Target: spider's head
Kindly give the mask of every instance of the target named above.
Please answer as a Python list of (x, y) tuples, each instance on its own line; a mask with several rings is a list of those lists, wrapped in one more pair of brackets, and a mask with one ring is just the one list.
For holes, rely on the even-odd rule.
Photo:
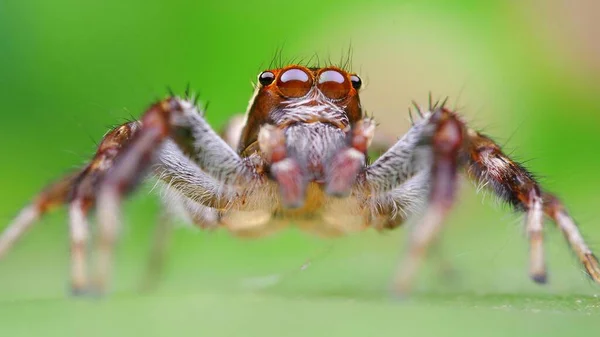
[[(281, 174), (290, 174), (305, 182), (326, 183), (328, 170), (335, 155), (348, 146), (348, 142), (353, 126), (364, 117), (359, 97), (359, 90), (363, 82), (357, 75), (334, 66), (314, 68), (297, 65), (292, 65), (283, 68), (265, 71), (259, 74), (257, 87), (250, 103), (239, 145), (239, 151), (243, 157), (258, 152), (269, 166), (270, 174), (279, 182), (286, 180)], [(281, 186), (285, 191), (295, 189)], [(298, 198), (292, 203), (300, 202)]]
[(246, 123), (240, 140), (239, 149), (242, 153), (252, 152), (256, 143), (260, 129), (266, 124), (272, 125), (284, 130), (292, 125), (322, 123), (338, 129), (345, 130), (363, 117), (359, 96), (359, 90), (363, 84), (359, 76), (334, 66), (318, 68), (298, 65), (291, 65), (286, 67), (264, 71), (259, 74), (255, 92), (249, 104)]

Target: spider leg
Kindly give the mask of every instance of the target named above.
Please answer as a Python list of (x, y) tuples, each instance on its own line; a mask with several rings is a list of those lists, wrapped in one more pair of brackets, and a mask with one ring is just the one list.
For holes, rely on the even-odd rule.
[[(424, 169), (409, 178), (399, 186), (388, 192), (373, 195), (367, 200), (373, 217), (371, 221), (371, 226), (380, 231), (395, 229), (401, 225), (412, 215), (418, 213), (422, 210), (427, 201), (426, 197), (430, 189), (430, 172)], [(357, 193), (360, 195), (365, 193)]]
[(222, 209), (227, 208), (231, 201), (236, 198), (237, 189), (232, 185), (220, 183), (219, 181), (202, 170), (187, 156), (181, 150), (173, 141), (167, 139), (164, 142), (154, 162), (153, 173), (159, 179), (170, 189), (176, 190), (189, 199), (197, 203), (211, 208)]
[(583, 239), (574, 221), (568, 214), (561, 202), (554, 196), (543, 191), (535, 179), (527, 170), (504, 154), (496, 143), (489, 138), (473, 130), (468, 130), (468, 172), (471, 178), (478, 182), (489, 185), (498, 195), (518, 210), (527, 211), (526, 228), (530, 242), (530, 274), (533, 280), (540, 283), (546, 281), (546, 273), (543, 252), (543, 237), (542, 226), (544, 213), (554, 221), (562, 232), (590, 276), (595, 281), (600, 283), (600, 264)]
[[(370, 223), (372, 227), (379, 231), (392, 230), (402, 225), (411, 216), (422, 212), (427, 203), (427, 196), (430, 190), (430, 173), (428, 169), (423, 169), (408, 179), (399, 186), (388, 192), (372, 196), (369, 201), (373, 218)], [(444, 254), (441, 239), (439, 235), (431, 244), (430, 254), (425, 258), (433, 258), (438, 266), (438, 272), (441, 277), (450, 279), (456, 277), (456, 270), (452, 263)]]
[[(216, 229), (220, 224), (219, 210), (205, 205), (211, 205), (222, 208), (226, 200), (221, 197), (225, 192), (214, 192), (218, 196), (208, 197), (210, 193), (205, 190), (211, 185), (213, 190), (217, 191), (219, 187), (216, 183), (208, 181), (208, 177), (196, 166), (191, 164), (189, 158), (176, 150), (176, 145), (168, 141), (164, 146), (158, 159), (159, 164), (155, 170), (156, 175), (162, 180), (161, 187), (163, 191), (161, 195), (163, 207), (154, 233), (146, 269), (141, 285), (141, 290), (146, 291), (154, 289), (163, 272), (169, 244), (174, 226), (175, 219), (180, 219), (186, 223), (192, 224), (203, 230)], [(198, 180), (203, 180), (198, 185)]]
[(569, 215), (565, 208), (558, 198), (548, 193), (543, 193), (544, 205), (544, 211), (548, 216), (552, 218), (564, 235), (566, 239), (584, 267), (589, 276), (596, 282), (600, 284), (600, 264), (597, 258), (585, 242), (574, 220)]
[[(5, 251), (24, 231), (37, 218), (52, 208), (62, 204), (69, 204), (69, 212), (70, 220), (69, 225), (71, 240), (71, 287), (73, 294), (81, 294), (87, 290), (86, 263), (86, 251), (89, 232), (89, 226), (87, 220), (87, 213), (95, 201), (95, 190), (104, 173), (108, 170), (120, 149), (137, 130), (138, 126), (136, 122), (131, 122), (120, 126), (109, 132), (104, 138), (91, 162), (82, 169), (65, 177), (44, 190), (36, 199), (33, 204), (25, 209), (12, 225), (8, 227), (0, 242)], [(35, 217), (26, 217), (34, 213)]]
[[(451, 207), (456, 187), (457, 169), (465, 165), (470, 178), (491, 189), (518, 210), (525, 212), (525, 226), (530, 246), (529, 272), (532, 279), (539, 283), (545, 282), (547, 277), (543, 245), (543, 219), (544, 213), (555, 221), (592, 279), (600, 283), (600, 264), (583, 239), (577, 227), (558, 199), (552, 195), (544, 192), (532, 175), (524, 168), (504, 154), (498, 145), (487, 137), (467, 127), (455, 114), (442, 106), (431, 113), (424, 113), (422, 119), (414, 123), (409, 132), (369, 167), (365, 171), (361, 181), (372, 195), (392, 190), (406, 181), (419, 170), (431, 165), (431, 186), (428, 209), (420, 223), (411, 234), (408, 252), (394, 280), (394, 290), (400, 294), (405, 293), (409, 288), (427, 248), (437, 235)], [(402, 221), (392, 222), (387, 225), (392, 227)], [(429, 148), (430, 152), (419, 150)]]
[(34, 200), (31, 204), (22, 209), (15, 219), (6, 227), (0, 236), (0, 260), (10, 249), (26, 232), (38, 220), (49, 211), (69, 201), (69, 196), (73, 183), (79, 175), (81, 171), (77, 171), (66, 176), (45, 188)]
[[(209, 128), (191, 102), (172, 97), (152, 106), (143, 116), (141, 120), (122, 125), (110, 131), (103, 139), (94, 157), (86, 167), (63, 178), (42, 191), (34, 201), (22, 211), (0, 236), (0, 259), (17, 240), (44, 214), (58, 205), (69, 204), (71, 244), (71, 281), (73, 293), (77, 294), (85, 292), (88, 288), (86, 255), (89, 235), (88, 212), (96, 205), (100, 222), (96, 248), (96, 286), (100, 292), (104, 290), (111, 263), (112, 248), (119, 226), (118, 219), (119, 203), (124, 194), (135, 187), (151, 163), (155, 163), (154, 173), (172, 188), (186, 195), (195, 206), (213, 210), (209, 206), (219, 209), (227, 207), (239, 194), (239, 187), (244, 188), (246, 182), (263, 178), (253, 172), (254, 162), (250, 163), (250, 159), (242, 159)], [(199, 168), (199, 164), (211, 168), (212, 177)], [(205, 145), (211, 149), (205, 151), (201, 148)], [(223, 161), (218, 161), (217, 154), (222, 156)], [(205, 136), (200, 142), (196, 136)], [(158, 161), (153, 159), (158, 152)], [(231, 188), (223, 180), (231, 184)], [(190, 158), (197, 160), (198, 164)]]
[(243, 158), (216, 133), (206, 121), (202, 115), (192, 103), (184, 100), (172, 99), (177, 102), (178, 113), (173, 114), (173, 118), (170, 123), (171, 129), (170, 136), (183, 152), (191, 158), (202, 170), (223, 184), (232, 184), (236, 185), (245, 183), (256, 180), (255, 164), (248, 158)]
[(96, 191), (104, 176), (113, 164), (116, 157), (140, 129), (140, 124), (134, 121), (122, 125), (108, 132), (100, 144), (95, 155), (79, 176), (73, 185), (69, 205), (69, 228), (71, 243), (71, 292), (76, 295), (83, 294), (89, 290), (89, 286), (87, 262), (87, 255), (90, 233), (90, 226), (88, 220), (89, 213), (96, 201)]
[(506, 156), (497, 144), (487, 137), (469, 128), (467, 132), (468, 139), (466, 151), (468, 155), (467, 171), (470, 177), (480, 183), (487, 184), (502, 198), (507, 201), (518, 210), (526, 212), (525, 227), (530, 244), (530, 265), (529, 272), (532, 279), (539, 283), (545, 283), (547, 278), (543, 245), (543, 202), (541, 188), (530, 173), (523, 167)]
[[(216, 229), (221, 223), (217, 208), (221, 208), (226, 204), (226, 198), (215, 197), (223, 195), (224, 191), (218, 191), (219, 185), (196, 166), (192, 164), (190, 159), (182, 153), (172, 141), (165, 141), (154, 172), (163, 182), (162, 202), (163, 206), (153, 238), (146, 269), (141, 285), (141, 290), (146, 291), (154, 289), (163, 273), (169, 245), (173, 230), (175, 218), (180, 218), (186, 223), (191, 223), (201, 229)], [(242, 115), (234, 115), (220, 132), (220, 136), (232, 149), (237, 146), (246, 117)], [(207, 189), (212, 189), (215, 196), (207, 199)], [(209, 204), (216, 208), (205, 206)]]
[(69, 227), (71, 246), (71, 292), (75, 295), (84, 294), (88, 289), (87, 264), (87, 252), (90, 228), (87, 218), (89, 207), (87, 207), (82, 199), (78, 198), (70, 203), (69, 208)]
[[(255, 174), (255, 164), (248, 158), (242, 158), (223, 140), (210, 127), (192, 102), (175, 97), (171, 97), (150, 107), (141, 118), (142, 129), (118, 157), (110, 171), (103, 180), (98, 192), (97, 205), (99, 228), (95, 255), (96, 259), (95, 272), (93, 276), (95, 290), (101, 293), (105, 292), (112, 267), (112, 257), (115, 243), (120, 227), (120, 208), (121, 200), (128, 191), (135, 187), (138, 180), (144, 176), (144, 172), (154, 161), (154, 157), (165, 140), (170, 139), (177, 145), (177, 149), (190, 158), (205, 173), (204, 177), (209, 176), (222, 185), (245, 187), (261, 178), (260, 174)], [(182, 177), (170, 174), (169, 168), (164, 164), (169, 160), (164, 160), (157, 166), (166, 173), (163, 177)], [(207, 200), (220, 200), (209, 194), (215, 191), (208, 188)], [(177, 182), (187, 182), (184, 178)], [(164, 152), (161, 158), (165, 157)]]
[(431, 185), (428, 206), (423, 218), (414, 228), (410, 238), (408, 252), (401, 264), (397, 274), (394, 279), (393, 289), (396, 294), (403, 295), (409, 290), (419, 266), (426, 255), (427, 249), (435, 239), (454, 201), (459, 164), (459, 152), (463, 143), (463, 124), (452, 114), (441, 108), (432, 115), (431, 124), (435, 127), (430, 140), (432, 153)]
[(155, 288), (160, 277), (162, 276), (168, 249), (173, 230), (174, 225), (170, 216), (165, 213), (165, 210), (163, 210), (157, 220), (157, 224), (153, 236), (152, 244), (149, 255), (145, 272), (140, 285), (140, 291), (149, 291)]
[(429, 122), (432, 113), (421, 113), (423, 118), (416, 120), (408, 132), (360, 174), (364, 185), (368, 186), (370, 193), (377, 194), (389, 191), (400, 185), (416, 173), (427, 166), (429, 163), (427, 151), (421, 151), (424, 147), (420, 146), (423, 139), (428, 137), (431, 133), (431, 128)]

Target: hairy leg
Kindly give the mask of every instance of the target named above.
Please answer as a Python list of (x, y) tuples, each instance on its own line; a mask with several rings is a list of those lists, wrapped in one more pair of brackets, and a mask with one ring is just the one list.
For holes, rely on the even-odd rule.
[(544, 211), (548, 216), (552, 218), (564, 235), (567, 241), (584, 267), (589, 276), (596, 282), (600, 284), (600, 264), (597, 258), (586, 243), (583, 238), (574, 220), (569, 215), (565, 208), (558, 198), (553, 195), (546, 193), (543, 194), (544, 204)]
[[(242, 158), (223, 140), (212, 130), (194, 104), (188, 100), (172, 97), (152, 105), (141, 118), (142, 129), (119, 156), (111, 170), (103, 180), (99, 189), (97, 204), (99, 227), (96, 249), (96, 267), (94, 277), (94, 285), (97, 291), (102, 292), (106, 290), (112, 267), (112, 256), (116, 239), (120, 228), (120, 205), (122, 199), (128, 191), (135, 187), (137, 182), (154, 160), (159, 149), (168, 138), (175, 143), (178, 149), (200, 167), (199, 172), (204, 172), (220, 185), (233, 186), (242, 190), (234, 198), (244, 194), (244, 189), (259, 182), (264, 178), (261, 173), (256, 171), (256, 162), (251, 158)], [(177, 165), (177, 170), (170, 170), (167, 159), (157, 166), (164, 171), (162, 177), (180, 177), (181, 163), (176, 160), (169, 162)], [(199, 200), (219, 200), (219, 196), (210, 195), (216, 190), (206, 189), (207, 197)], [(178, 179), (177, 183), (185, 182), (185, 179)], [(228, 200), (224, 207), (232, 200)]]
[(393, 283), (393, 289), (396, 294), (401, 295), (405, 294), (410, 288), (417, 272), (419, 266), (426, 255), (429, 247), (436, 238), (453, 203), (455, 195), (459, 163), (459, 152), (463, 142), (463, 126), (456, 116), (443, 109), (434, 112), (429, 123), (433, 126), (433, 132), (429, 140), (432, 153), (431, 184), (429, 195), (429, 204), (422, 219), (414, 228), (411, 234), (407, 254), (401, 263)]
[(133, 121), (117, 127), (106, 134), (100, 144), (95, 155), (78, 178), (72, 188), (72, 196), (69, 205), (69, 227), (71, 242), (71, 289), (74, 294), (82, 294), (89, 290), (89, 283), (87, 263), (87, 254), (89, 242), (90, 228), (88, 221), (88, 215), (96, 201), (96, 192), (100, 183), (113, 164), (119, 154), (140, 129), (140, 122)]
[[(152, 290), (163, 272), (169, 244), (172, 234), (175, 219), (180, 219), (186, 223), (193, 224), (201, 229), (216, 229), (219, 225), (219, 209), (226, 207), (227, 201), (231, 199), (234, 195), (228, 195), (216, 181), (191, 162), (191, 160), (180, 151), (176, 144), (168, 140), (163, 145), (154, 170), (155, 175), (163, 182), (159, 188), (163, 189), (161, 196), (163, 206), (153, 238), (145, 275), (142, 282), (142, 290)], [(231, 118), (219, 134), (232, 149), (237, 147), (243, 126), (245, 117), (237, 115)]]
[(469, 156), (467, 171), (470, 177), (482, 185), (489, 187), (498, 195), (518, 210), (526, 212), (525, 228), (530, 242), (530, 275), (535, 282), (543, 283), (547, 280), (543, 248), (543, 214), (541, 188), (530, 173), (523, 167), (506, 156), (497, 145), (489, 138), (473, 130), (468, 130), (468, 143), (467, 152)]
[(236, 197), (236, 193), (241, 192), (241, 189), (235, 186), (222, 183), (199, 168), (190, 158), (186, 156), (174, 142), (167, 139), (162, 145), (157, 157), (154, 162), (153, 171), (154, 175), (170, 189), (176, 190), (183, 195), (199, 204), (212, 208), (219, 209), (226, 209)]
[[(411, 172), (427, 164), (428, 159), (419, 164), (417, 152), (424, 146), (430, 148), (432, 157), (431, 186), (428, 208), (422, 220), (412, 233), (409, 251), (395, 279), (394, 288), (396, 292), (402, 294), (409, 290), (416, 271), (427, 249), (438, 233), (451, 207), (456, 187), (457, 169), (465, 164), (471, 178), (488, 187), (518, 210), (525, 212), (525, 226), (530, 244), (530, 274), (533, 280), (539, 283), (546, 282), (546, 270), (543, 247), (543, 217), (544, 213), (554, 220), (565, 235), (567, 240), (593, 280), (600, 282), (600, 264), (583, 239), (577, 227), (557, 198), (543, 191), (535, 179), (527, 170), (504, 154), (496, 143), (487, 137), (468, 128), (455, 113), (442, 107), (430, 113), (422, 113), (423, 119), (415, 124), (408, 134), (366, 170), (364, 182), (372, 191), (387, 190), (410, 177)], [(399, 172), (393, 172), (395, 167), (400, 167)]]
[(408, 132), (368, 167), (359, 177), (359, 181), (370, 189), (371, 193), (376, 194), (389, 191), (400, 185), (417, 172), (429, 165), (429, 148), (420, 145), (424, 139), (430, 137), (432, 132), (430, 123), (431, 113), (427, 112), (422, 114), (420, 119), (416, 120)]
[[(206, 124), (194, 124), (201, 116), (191, 103), (174, 97), (155, 104), (145, 113), (141, 120), (122, 125), (110, 131), (103, 139), (94, 157), (86, 167), (63, 178), (42, 191), (30, 205), (23, 209), (17, 218), (8, 226), (0, 237), (0, 259), (32, 224), (44, 214), (58, 205), (69, 204), (72, 261), (71, 274), (71, 282), (74, 294), (87, 291), (88, 285), (86, 255), (89, 234), (88, 213), (95, 205), (99, 210), (100, 224), (97, 251), (96, 275), (108, 274), (99, 271), (110, 269), (110, 256), (118, 228), (117, 213), (119, 200), (145, 176), (145, 171), (153, 161), (155, 154), (165, 139), (173, 139), (177, 146), (170, 144), (179, 150), (176, 155), (157, 164), (158, 170), (166, 182), (193, 195), (203, 195), (195, 201), (229, 206), (229, 200), (220, 199), (224, 188), (213, 188), (225, 184), (217, 179), (229, 180), (238, 187), (245, 187), (244, 182), (260, 179), (260, 175), (255, 175), (252, 169), (255, 163), (238, 157), (228, 146), (219, 139), (211, 141), (205, 137), (203, 139), (211, 149), (207, 155), (199, 156), (203, 151), (197, 151), (194, 144), (199, 139), (194, 136), (199, 134), (198, 128), (204, 128)], [(217, 162), (212, 171), (217, 178), (202, 171), (183, 152), (207, 166), (215, 161), (215, 151), (220, 151), (223, 145), (234, 155), (225, 163)], [(229, 176), (223, 171), (232, 170), (232, 163), (240, 163), (234, 170), (238, 175)], [(99, 207), (99, 197), (104, 189), (104, 206)], [(105, 286), (105, 281), (97, 282), (101, 292)], [(197, 179), (180, 179), (187, 173)], [(115, 199), (107, 191), (112, 192), (117, 191)], [(208, 134), (216, 136), (212, 130), (207, 130)]]
[(427, 202), (427, 195), (430, 189), (430, 172), (424, 169), (406, 180), (404, 183), (390, 191), (372, 196), (367, 199), (368, 206), (371, 210), (372, 217), (371, 226), (380, 231), (387, 230), (391, 230), (397, 228), (413, 215), (422, 211)]
[(527, 170), (504, 154), (498, 145), (489, 138), (473, 130), (468, 130), (469, 145), (467, 149), (469, 156), (467, 169), (470, 176), (480, 184), (488, 187), (517, 210), (527, 212), (526, 223), (526, 228), (530, 242), (530, 274), (533, 280), (540, 283), (546, 281), (546, 274), (543, 251), (543, 238), (542, 225), (544, 213), (554, 221), (564, 234), (566, 239), (592, 279), (600, 284), (600, 265), (597, 259), (583, 239), (574, 221), (568, 214), (561, 202), (553, 195), (543, 191), (539, 184)]
[(111, 166), (114, 159), (121, 149), (138, 129), (139, 125), (135, 121), (120, 126), (107, 133), (100, 144), (96, 153), (90, 163), (82, 169), (63, 178), (44, 190), (36, 199), (32, 205), (28, 206), (7, 230), (0, 240), (4, 252), (24, 231), (29, 226), (42, 215), (51, 209), (62, 204), (69, 204), (69, 212), (70, 220), (69, 225), (71, 241), (71, 286), (74, 294), (84, 293), (87, 287), (86, 262), (87, 241), (89, 233), (89, 226), (87, 222), (87, 214), (95, 201), (95, 191), (99, 182), (105, 173)]
[(80, 170), (66, 176), (57, 181), (46, 188), (35, 198), (31, 204), (22, 209), (18, 216), (7, 226), (0, 236), (0, 260), (10, 249), (25, 233), (29, 228), (45, 214), (51, 210), (68, 202), (69, 196), (74, 182), (80, 174)]
[[(413, 215), (422, 213), (427, 203), (427, 196), (430, 191), (431, 179), (429, 170), (424, 169), (413, 176), (409, 178), (402, 184), (391, 191), (370, 198), (370, 206), (372, 210), (373, 218), (370, 225), (378, 231), (392, 230), (402, 225)], [(438, 236), (431, 244), (430, 253), (426, 258), (434, 259), (437, 266), (439, 275), (443, 278), (453, 278), (456, 276), (455, 269), (452, 262), (444, 253), (442, 239)]]

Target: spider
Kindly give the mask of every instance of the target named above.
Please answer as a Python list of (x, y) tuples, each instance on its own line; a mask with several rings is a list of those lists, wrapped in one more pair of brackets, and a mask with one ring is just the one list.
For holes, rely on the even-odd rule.
[[(199, 227), (208, 229), (223, 227), (239, 236), (260, 237), (293, 223), (308, 232), (330, 237), (368, 229), (385, 230), (397, 228), (410, 216), (420, 212), (422, 216), (412, 230), (407, 252), (400, 264), (392, 283), (395, 293), (406, 294), (430, 245), (435, 240), (453, 204), (460, 170), (477, 183), (487, 187), (525, 216), (525, 225), (530, 247), (529, 274), (536, 283), (545, 283), (547, 278), (543, 245), (543, 223), (545, 215), (554, 221), (591, 278), (600, 284), (600, 264), (584, 240), (575, 223), (557, 197), (545, 191), (525, 168), (508, 157), (493, 140), (466, 125), (462, 118), (442, 102), (416, 109), (417, 115), (407, 133), (389, 145), (375, 135), (375, 121), (366, 115), (358, 96), (363, 82), (359, 76), (339, 67), (311, 67), (295, 64), (261, 72), (244, 118), (234, 117), (220, 134), (214, 131), (205, 120), (203, 111), (187, 90), (183, 97), (172, 95), (148, 107), (139, 120), (126, 123), (108, 132), (101, 142), (93, 159), (83, 168), (67, 175), (45, 189), (16, 217), (0, 236), (0, 258), (43, 215), (56, 206), (68, 204), (71, 251), (71, 287), (75, 294), (90, 290), (105, 292), (111, 275), (113, 251), (120, 226), (120, 204), (145, 176), (154, 175), (161, 184), (166, 207)], [(88, 275), (86, 252), (90, 236), (88, 217), (93, 208), (97, 213), (98, 231), (94, 241), (94, 271)], [(367, 153), (370, 147), (389, 147), (382, 155), (370, 163)]]

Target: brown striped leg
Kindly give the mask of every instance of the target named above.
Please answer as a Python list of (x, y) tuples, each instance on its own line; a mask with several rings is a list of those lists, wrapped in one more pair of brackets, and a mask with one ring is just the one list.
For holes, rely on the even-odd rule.
[(588, 274), (596, 283), (600, 283), (600, 264), (597, 258), (590, 249), (584, 240), (574, 220), (569, 215), (565, 208), (558, 198), (553, 195), (546, 193), (543, 194), (544, 203), (544, 211), (549, 217), (553, 219), (556, 224), (563, 233), (565, 238), (580, 261)]
[(120, 204), (125, 194), (134, 187), (149, 166), (157, 149), (170, 132), (170, 113), (177, 104), (174, 99), (160, 102), (152, 106), (144, 115), (141, 120), (142, 127), (116, 160), (109, 173), (103, 179), (97, 195), (97, 216), (99, 221), (95, 249), (95, 272), (93, 276), (93, 283), (94, 291), (101, 293), (105, 292), (107, 284), (112, 268), (112, 260), (113, 250), (120, 226)]
[(489, 138), (473, 130), (468, 130), (468, 145), (466, 150), (468, 157), (467, 171), (470, 177), (483, 186), (489, 187), (499, 196), (518, 210), (526, 212), (525, 228), (530, 242), (530, 276), (536, 283), (545, 283), (547, 278), (543, 246), (543, 205), (541, 189), (532, 175), (523, 167), (504, 154), (498, 145)]
[(111, 131), (105, 136), (92, 160), (85, 168), (69, 175), (46, 188), (31, 205), (25, 208), (0, 238), (0, 256), (4, 254), (15, 241), (42, 215), (57, 206), (69, 203), (69, 212), (70, 220), (69, 224), (71, 240), (71, 279), (72, 293), (77, 294), (83, 293), (87, 290), (86, 259), (87, 240), (89, 235), (89, 226), (86, 218), (88, 211), (94, 203), (96, 186), (122, 147), (138, 128), (137, 122), (132, 122), (120, 126)]
[(459, 163), (459, 152), (463, 142), (463, 124), (457, 119), (455, 115), (446, 110), (442, 109), (433, 114), (430, 123), (435, 127), (431, 139), (431, 146), (433, 157), (431, 176), (431, 187), (428, 207), (423, 218), (415, 227), (410, 237), (408, 253), (402, 262), (394, 279), (393, 288), (394, 293), (398, 295), (404, 295), (410, 290), (419, 266), (427, 253), (427, 249), (435, 239), (442, 227), (444, 221), (454, 201)]
[(106, 134), (99, 146), (95, 155), (86, 168), (78, 178), (73, 188), (72, 197), (69, 207), (69, 223), (71, 242), (71, 290), (74, 295), (85, 294), (89, 289), (89, 283), (87, 263), (87, 255), (90, 227), (87, 219), (89, 211), (95, 204), (97, 188), (104, 177), (113, 165), (114, 161), (140, 129), (140, 122), (130, 122), (117, 127)]
[(73, 183), (79, 175), (79, 171), (66, 176), (43, 190), (34, 200), (31, 204), (24, 208), (14, 220), (4, 230), (0, 237), (0, 260), (10, 249), (25, 233), (31, 226), (45, 214), (54, 208), (67, 202)]

